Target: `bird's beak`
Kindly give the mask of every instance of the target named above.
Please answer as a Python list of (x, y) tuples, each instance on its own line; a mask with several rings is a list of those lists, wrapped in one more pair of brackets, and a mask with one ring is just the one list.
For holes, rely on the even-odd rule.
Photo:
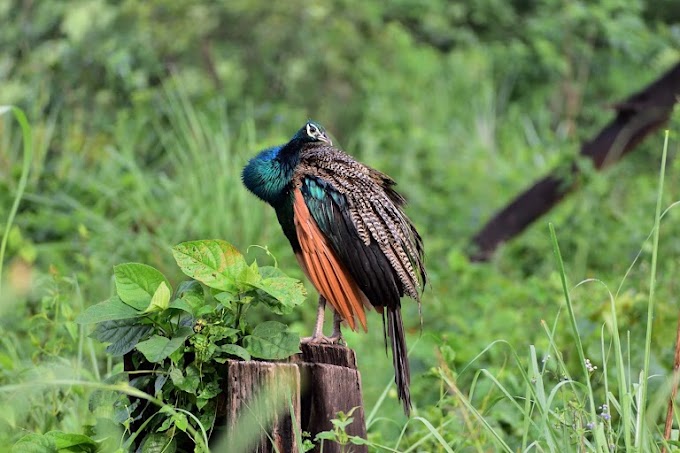
[(332, 141), (324, 134), (323, 134), (318, 137), (319, 139), (320, 140), (326, 143), (331, 146), (332, 146)]

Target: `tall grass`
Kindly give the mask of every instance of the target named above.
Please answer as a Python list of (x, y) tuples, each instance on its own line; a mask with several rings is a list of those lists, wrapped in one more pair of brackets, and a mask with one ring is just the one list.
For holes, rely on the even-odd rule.
[[(537, 157), (518, 135), (511, 140), (512, 153), (496, 141), (493, 153), (477, 157), (489, 128), (508, 136), (517, 124), (530, 121), (525, 114), (496, 118), (493, 91), (486, 91), (477, 115), (487, 126), (470, 142), (462, 132), (472, 124), (463, 119), (442, 136), (428, 132), (447, 129), (449, 102), (444, 95), (436, 104), (438, 123), (435, 127), (426, 112), (389, 110), (412, 127), (399, 129), (406, 141), (396, 140), (390, 129), (372, 129), (370, 120), (348, 139), (348, 151), (357, 154), (369, 142), (365, 156), (384, 171), (398, 175), (401, 189), (410, 195), (412, 218), (424, 226), (434, 284), (427, 294), (425, 338), (412, 352), (417, 416), (407, 422), (394, 415), (394, 392), (382, 386), (389, 369), (381, 347), (382, 333), (374, 322), (368, 336), (347, 335), (351, 345), (358, 350), (359, 365), (371, 370), (364, 377), (373, 447), (387, 451), (454, 450), (468, 448), (475, 451), (605, 451), (613, 444), (621, 451), (658, 451), (657, 401), (665, 402), (669, 389), (650, 387), (654, 349), (651, 320), (658, 311), (662, 296), (673, 292), (657, 283), (657, 266), (674, 251), (659, 244), (659, 226), (667, 210), (660, 214), (668, 140), (666, 136), (660, 178), (657, 182), (655, 224), (642, 256), (652, 255), (652, 267), (629, 270), (650, 276), (643, 360), (636, 359), (629, 319), (620, 316), (624, 292), (609, 293), (597, 346), (601, 355), (597, 370), (588, 371), (584, 359), (595, 360), (585, 328), (585, 302), (572, 295), (575, 287), (593, 288), (599, 282), (589, 278), (569, 289), (567, 276), (574, 243), (582, 247), (569, 276), (578, 279), (590, 268), (601, 272), (612, 263), (627, 264), (628, 251), (586, 259), (594, 241), (590, 235), (613, 235), (612, 240), (599, 243), (609, 253), (628, 244), (615, 234), (613, 223), (597, 225), (608, 218), (572, 207), (584, 198), (571, 199), (552, 220), (560, 226), (559, 240), (538, 227), (507, 248), (493, 264), (474, 267), (465, 261), (457, 245), (493, 204), (480, 205), (480, 199), (501, 200), (527, 179), (517, 168)], [(255, 112), (234, 119), (226, 103), (217, 98), (199, 108), (184, 96), (181, 83), (169, 81), (155, 111), (121, 114), (111, 128), (111, 139), (103, 146), (83, 145), (91, 166), (65, 154), (63, 168), (53, 192), (28, 191), (22, 200), (46, 215), (34, 221), (59, 225), (64, 235), (38, 244), (43, 272), (54, 258), (56, 269), (67, 269), (70, 283), (56, 317), (40, 304), (41, 291), (17, 311), (37, 319), (50, 318), (52, 331), (9, 334), (5, 324), (0, 363), (14, 363), (12, 373), (2, 368), (2, 379), (21, 379), (34, 362), (51, 366), (53, 361), (80, 371), (80, 375), (57, 375), (55, 379), (86, 379), (100, 383), (120, 369), (104, 357), (81, 329), (72, 338), (67, 327), (74, 313), (107, 292), (111, 265), (131, 258), (163, 267), (161, 250), (183, 239), (214, 237), (226, 238), (244, 248), (253, 243), (268, 244), (278, 257), (294, 262), (272, 212), (243, 190), (239, 170), (258, 149), (287, 139), (256, 129)], [(68, 427), (88, 417), (84, 391), (55, 388), (49, 393), (30, 392), (30, 404), (17, 405), (16, 420), (37, 431), (65, 425), (54, 414), (68, 413)], [(616, 197), (628, 196), (626, 216), (626, 229), (640, 228), (636, 208), (649, 209), (643, 200), (612, 182)], [(73, 350), (46, 348), (48, 333), (75, 340)], [(418, 151), (407, 159), (414, 167), (406, 168), (398, 153), (388, 154), (381, 146), (396, 150), (403, 143)], [(567, 233), (564, 227), (574, 209), (593, 218)], [(448, 342), (454, 346), (457, 357), (432, 359), (432, 349), (443, 351)], [(589, 207), (611, 204), (597, 192), (584, 195)], [(539, 172), (553, 163), (554, 155), (544, 155), (532, 170)], [(539, 316), (555, 319), (554, 324), (528, 324)], [(541, 257), (553, 245), (558, 263)], [(561, 290), (566, 316), (553, 303)], [(428, 400), (437, 387), (444, 395), (438, 400)], [(498, 334), (507, 340), (489, 343), (489, 336)], [(601, 405), (607, 404), (609, 421), (602, 414)], [(27, 216), (20, 225), (32, 227)], [(632, 170), (624, 165), (619, 177)], [(405, 312), (416, 309), (405, 304)]]
[(19, 124), (22, 130), (23, 146), (23, 161), (20, 179), (17, 186), (14, 200), (4, 225), (4, 232), (0, 244), (0, 295), (2, 295), (3, 279), (3, 267), (9, 234), (26, 187), (31, 166), (33, 149), (31, 128), (25, 114), (21, 109), (11, 106), (0, 106), (0, 116), (7, 113), (11, 113)]

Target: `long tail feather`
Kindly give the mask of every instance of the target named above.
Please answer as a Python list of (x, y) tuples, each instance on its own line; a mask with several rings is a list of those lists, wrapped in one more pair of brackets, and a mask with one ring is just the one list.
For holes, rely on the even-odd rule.
[(410, 392), (409, 388), (410, 384), (410, 371), (407, 353), (407, 348), (404, 335), (404, 331), (401, 313), (399, 307), (387, 307), (387, 328), (388, 334), (391, 340), (393, 362), (395, 373), (395, 380), (398, 398), (402, 402), (406, 415), (410, 416), (411, 405)]

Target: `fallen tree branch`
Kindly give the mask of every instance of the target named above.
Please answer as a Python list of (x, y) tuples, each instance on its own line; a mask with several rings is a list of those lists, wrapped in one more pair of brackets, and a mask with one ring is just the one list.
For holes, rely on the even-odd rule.
[[(591, 159), (595, 168), (600, 170), (616, 162), (633, 149), (645, 138), (669, 120), (680, 93), (680, 62), (661, 77), (620, 103), (614, 106), (617, 112), (617, 116), (592, 139), (582, 144), (580, 155)], [(533, 222), (551, 209), (575, 188), (579, 167), (575, 161), (570, 168), (572, 174), (566, 175), (555, 170), (526, 190), (495, 215), (473, 238), (470, 256), (473, 261), (487, 261), (501, 244), (517, 236)]]

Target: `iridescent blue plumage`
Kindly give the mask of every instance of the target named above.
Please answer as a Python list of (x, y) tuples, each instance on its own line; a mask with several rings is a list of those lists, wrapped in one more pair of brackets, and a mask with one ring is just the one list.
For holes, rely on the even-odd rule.
[(259, 198), (268, 203), (274, 205), (280, 201), (292, 179), (294, 168), (296, 164), (295, 159), (285, 159), (280, 153), (283, 146), (275, 146), (261, 151), (256, 157), (252, 158), (242, 172), (242, 179), (245, 186), (254, 194)]
[[(301, 128), (288, 143), (262, 151), (247, 164), (242, 175), (245, 186), (258, 197), (274, 207), (280, 224), (305, 272), (320, 294), (317, 322), (311, 341), (338, 341), (340, 337), (340, 320), (345, 320), (353, 330), (360, 325), (366, 330), (364, 307), (374, 306), (383, 316), (386, 338), (391, 345), (398, 395), (408, 413), (411, 405), (409, 391), (410, 376), (404, 332), (400, 309), (402, 296), (406, 295), (420, 303), (420, 294), (426, 278), (423, 260), (422, 240), (403, 210), (405, 199), (394, 190), (394, 181), (386, 175), (360, 163), (333, 146), (324, 129), (316, 123), (309, 121)], [(323, 309), (327, 299), (335, 311), (334, 334), (329, 338), (323, 336)]]

